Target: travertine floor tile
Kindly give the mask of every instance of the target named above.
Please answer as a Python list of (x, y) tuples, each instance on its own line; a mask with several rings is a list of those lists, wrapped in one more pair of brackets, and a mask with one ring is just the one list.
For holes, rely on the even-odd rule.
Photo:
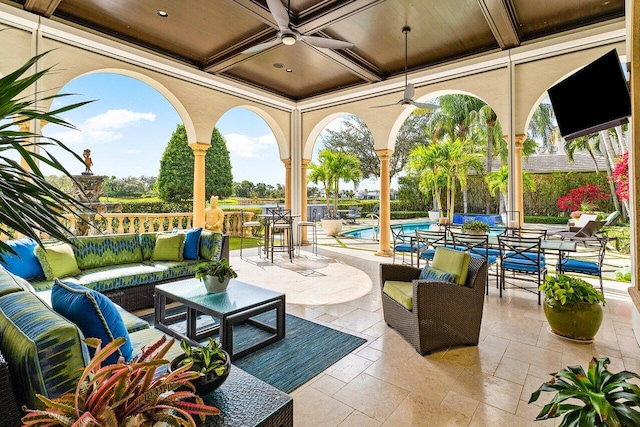
[(400, 404), (408, 394), (406, 390), (378, 379), (366, 374), (360, 374), (334, 394), (334, 398), (351, 407), (380, 422), (384, 422), (389, 416)]

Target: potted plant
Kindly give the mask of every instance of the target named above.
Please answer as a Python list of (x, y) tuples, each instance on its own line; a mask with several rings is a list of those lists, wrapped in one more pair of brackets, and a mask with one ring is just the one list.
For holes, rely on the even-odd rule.
[(200, 373), (200, 377), (191, 381), (199, 395), (206, 394), (216, 389), (225, 381), (229, 374), (231, 367), (230, 357), (226, 351), (224, 351), (214, 339), (209, 338), (209, 342), (204, 347), (194, 347), (184, 340), (181, 343), (181, 347), (184, 353), (176, 358), (171, 362), (171, 369), (176, 370), (181, 367), (186, 365), (191, 364), (190, 370)]
[[(335, 236), (341, 231), (342, 225), (342, 219), (337, 215), (339, 188), (339, 181), (358, 183), (361, 176), (360, 163), (357, 157), (353, 154), (323, 149), (318, 155), (319, 162), (309, 164), (309, 170), (308, 181), (317, 184), (321, 182), (323, 183), (327, 208), (327, 216), (321, 220), (325, 233), (329, 236)], [(331, 193), (333, 193), (333, 203), (331, 203)]]
[(543, 307), (545, 315), (552, 331), (561, 336), (579, 340), (592, 340), (596, 334), (602, 322), (603, 314), (602, 305), (605, 301), (604, 294), (582, 279), (564, 274), (560, 274), (556, 277), (548, 276), (539, 289), (544, 292), (545, 298)]
[(237, 273), (231, 267), (227, 259), (223, 258), (223, 259), (204, 262), (197, 265), (195, 271), (195, 278), (201, 280), (209, 293), (216, 293), (225, 292), (230, 280), (237, 277)]
[[(188, 364), (174, 371), (158, 374), (159, 369), (170, 362), (163, 359), (174, 341), (173, 337), (169, 342), (165, 336), (144, 350), (130, 363), (118, 363), (101, 367), (101, 363), (125, 343), (125, 338), (118, 338), (108, 344), (104, 348), (100, 348), (100, 340), (93, 338), (84, 339), (88, 346), (96, 347), (96, 353), (81, 375), (75, 390), (58, 398), (50, 399), (44, 396), (37, 395), (46, 408), (42, 410), (27, 409), (22, 421), (24, 426), (54, 426), (85, 425), (135, 426), (150, 425), (161, 421), (173, 425), (184, 425), (197, 427), (192, 415), (199, 415), (202, 421), (208, 415), (220, 415), (219, 409), (204, 404), (202, 399), (194, 393), (190, 380), (199, 377), (199, 373), (191, 370)], [(188, 391), (173, 392), (186, 386)], [(192, 399), (194, 402), (185, 402), (184, 399)]]
[[(539, 397), (541, 391), (548, 392), (557, 392), (552, 400), (542, 408), (535, 420), (543, 420), (564, 416), (560, 426), (570, 427), (589, 426), (640, 426), (640, 412), (636, 409), (640, 404), (640, 388), (635, 384), (628, 383), (627, 380), (633, 378), (640, 379), (638, 375), (628, 371), (624, 371), (614, 374), (607, 370), (607, 366), (610, 362), (609, 358), (594, 358), (590, 361), (587, 374), (581, 366), (570, 366), (555, 373), (550, 381), (544, 383), (531, 396), (528, 403), (535, 402)], [(561, 403), (571, 399), (570, 403)]]
[(468, 234), (476, 234), (480, 235), (485, 234), (490, 231), (489, 225), (482, 221), (478, 220), (472, 220), (474, 221), (465, 222), (462, 227), (462, 231)]

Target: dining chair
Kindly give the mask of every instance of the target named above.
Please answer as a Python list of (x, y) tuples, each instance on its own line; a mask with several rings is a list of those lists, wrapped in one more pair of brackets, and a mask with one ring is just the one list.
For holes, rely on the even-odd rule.
[(288, 253), (290, 261), (293, 262), (293, 252), (294, 248), (293, 241), (293, 219), (291, 215), (291, 209), (267, 208), (267, 212), (271, 215), (269, 225), (269, 247), (271, 262), (274, 263), (274, 252), (276, 251)]
[(413, 254), (418, 252), (419, 244), (415, 242), (414, 235), (405, 234), (404, 229), (402, 224), (398, 224), (394, 225), (391, 225), (391, 232), (393, 240), (393, 262), (395, 265), (396, 252), (402, 253), (402, 263), (405, 264), (404, 258), (405, 254), (409, 253), (411, 257), (411, 266), (413, 263)]
[(499, 274), (497, 267), (500, 251), (494, 248), (491, 248), (489, 244), (489, 236), (486, 234), (482, 235), (478, 235), (459, 233), (452, 233), (452, 245), (457, 250), (467, 252), (473, 257), (484, 259), (487, 263), (487, 267), (486, 272), (487, 276), (486, 285), (486, 294), (489, 294), (488, 276), (490, 275), (489, 270), (493, 267), (495, 267), (494, 274), (496, 278), (496, 287), (499, 287)]
[(317, 231), (318, 211), (315, 207), (311, 209), (310, 216), (309, 220), (301, 220), (297, 222), (297, 229), (298, 243), (297, 252), (299, 256), (302, 244), (302, 234), (301, 232), (303, 228), (310, 229), (312, 234), (311, 237), (312, 252), (317, 256)]
[(416, 243), (418, 244), (417, 259), (417, 267), (420, 267), (420, 260), (425, 258), (427, 265), (428, 265), (435, 255), (436, 248), (441, 246), (446, 247), (447, 245), (447, 230), (415, 230), (416, 238)]
[(565, 252), (558, 259), (556, 266), (557, 274), (571, 273), (575, 273), (598, 277), (601, 291), (604, 294), (602, 271), (604, 261), (606, 253), (607, 237), (594, 237), (590, 238), (584, 238), (579, 240), (578, 251), (570, 254)]
[(258, 256), (261, 257), (261, 244), (263, 237), (259, 230), (262, 230), (263, 225), (260, 221), (254, 220), (247, 220), (247, 215), (244, 210), (240, 210), (240, 258), (242, 259), (243, 256), (244, 238), (248, 237), (255, 240), (258, 248)]
[[(500, 297), (502, 298), (503, 289), (506, 289), (506, 273), (510, 272), (511, 286), (515, 288), (523, 289), (538, 295), (538, 305), (541, 305), (541, 295), (539, 286), (544, 282), (547, 272), (545, 255), (541, 247), (542, 237), (525, 237), (500, 235), (498, 238), (500, 253), (500, 277), (499, 281)], [(534, 283), (534, 286), (526, 286), (522, 282)]]

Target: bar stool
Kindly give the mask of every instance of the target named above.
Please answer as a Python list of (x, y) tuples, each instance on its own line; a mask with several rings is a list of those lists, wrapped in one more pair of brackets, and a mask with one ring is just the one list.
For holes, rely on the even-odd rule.
[(243, 244), (244, 237), (246, 232), (249, 232), (251, 238), (256, 240), (258, 249), (258, 254), (260, 258), (261, 251), (261, 242), (262, 236), (254, 234), (254, 229), (260, 230), (263, 224), (259, 221), (245, 221), (245, 214), (243, 209), (240, 212), (241, 229), (240, 250), (240, 258), (242, 258)]
[[(269, 225), (269, 247), (271, 254), (271, 261), (274, 262), (274, 251), (287, 252), (292, 263), (293, 259), (293, 253), (294, 249), (293, 242), (293, 229), (292, 218), (290, 209), (275, 209), (267, 208), (267, 212), (271, 214), (271, 220)], [(278, 240), (276, 244), (276, 236), (278, 236)]]
[(302, 220), (298, 221), (297, 226), (298, 234), (298, 243), (297, 254), (299, 255), (301, 250), (302, 242), (301, 231), (303, 227), (311, 228), (312, 232), (312, 252), (317, 256), (317, 222), (318, 212), (314, 207), (311, 214), (311, 220)]

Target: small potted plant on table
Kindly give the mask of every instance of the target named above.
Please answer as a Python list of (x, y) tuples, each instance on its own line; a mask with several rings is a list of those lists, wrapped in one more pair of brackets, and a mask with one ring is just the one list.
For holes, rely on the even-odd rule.
[(467, 234), (481, 235), (486, 233), (490, 231), (489, 225), (482, 221), (478, 220), (468, 222), (464, 223), (462, 227), (462, 231)]
[(200, 377), (190, 380), (199, 395), (207, 394), (216, 389), (225, 381), (229, 374), (231, 367), (230, 358), (227, 352), (220, 347), (217, 341), (210, 337), (207, 345), (202, 347), (192, 346), (186, 341), (181, 341), (181, 347), (184, 354), (174, 359), (171, 363), (171, 369), (176, 370), (183, 366), (191, 364), (189, 370), (201, 373)]
[(557, 392), (552, 400), (544, 406), (535, 420), (543, 420), (563, 416), (560, 426), (574, 427), (585, 426), (616, 426), (627, 427), (640, 425), (640, 413), (637, 409), (640, 405), (640, 388), (635, 384), (626, 382), (632, 378), (640, 379), (638, 375), (632, 372), (624, 371), (614, 374), (607, 370), (607, 366), (611, 361), (607, 358), (594, 358), (591, 361), (586, 374), (582, 366), (570, 366), (555, 373), (550, 381), (544, 383), (532, 394), (528, 403), (535, 402), (539, 397), (541, 392)]
[(585, 280), (560, 273), (557, 277), (548, 276), (539, 289), (545, 293), (544, 312), (552, 331), (559, 336), (585, 341), (593, 340), (601, 324), (603, 316), (602, 304), (605, 302), (604, 295)]
[(225, 292), (230, 280), (237, 277), (237, 273), (231, 267), (227, 259), (221, 259), (201, 263), (196, 266), (195, 274), (195, 278), (201, 280), (209, 293), (214, 293)]

